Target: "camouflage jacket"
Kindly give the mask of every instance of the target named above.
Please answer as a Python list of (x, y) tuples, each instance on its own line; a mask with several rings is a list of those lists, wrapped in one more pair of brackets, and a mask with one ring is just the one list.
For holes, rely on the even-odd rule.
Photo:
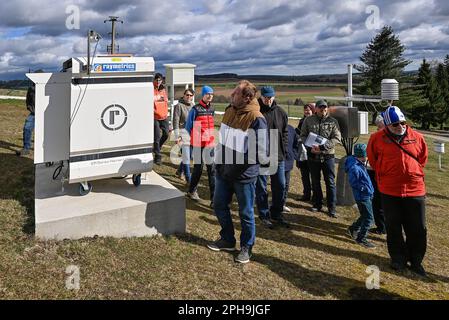
[(341, 143), (341, 135), (338, 123), (336, 119), (329, 116), (322, 118), (318, 117), (316, 114), (305, 119), (301, 128), (300, 140), (305, 142), (310, 132), (312, 132), (327, 139), (327, 142), (323, 145), (320, 146), (321, 154), (317, 155), (311, 153), (311, 148), (307, 148), (309, 159), (316, 160), (323, 159), (335, 154), (335, 148), (336, 144)]

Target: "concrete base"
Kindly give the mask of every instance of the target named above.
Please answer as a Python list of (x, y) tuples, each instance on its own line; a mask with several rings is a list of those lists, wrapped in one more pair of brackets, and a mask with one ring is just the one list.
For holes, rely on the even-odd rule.
[(93, 189), (90, 193), (84, 196), (79, 195), (79, 184), (64, 184), (64, 191), (61, 193), (61, 182), (52, 180), (52, 175), (56, 167), (47, 168), (43, 165), (36, 165), (35, 192), (35, 236), (40, 239), (49, 240), (76, 239), (97, 236), (130, 237), (152, 236), (159, 234), (165, 235), (185, 232), (186, 227), (185, 206), (185, 195), (169, 183), (155, 172), (142, 173), (142, 184), (138, 187), (133, 186), (130, 175), (127, 179), (111, 179), (92, 181)]

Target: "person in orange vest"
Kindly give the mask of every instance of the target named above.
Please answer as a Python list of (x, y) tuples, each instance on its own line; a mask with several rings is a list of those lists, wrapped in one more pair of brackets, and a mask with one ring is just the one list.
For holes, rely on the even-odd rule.
[(215, 142), (214, 141), (214, 109), (211, 103), (213, 99), (214, 91), (209, 85), (202, 88), (202, 98), (190, 111), (186, 123), (185, 128), (190, 134), (190, 144), (192, 148), (192, 153), (194, 162), (194, 166), (187, 195), (191, 199), (197, 201), (201, 200), (197, 192), (197, 187), (201, 177), (204, 165), (206, 162), (211, 200), (211, 207), (213, 207), (213, 201), (215, 186), (215, 168), (213, 162)]
[(154, 79), (153, 86), (154, 84), (154, 160), (155, 164), (160, 165), (162, 161), (161, 150), (163, 145), (168, 138), (169, 134), (168, 107), (168, 98), (167, 93), (163, 84), (163, 77), (161, 73), (156, 73)]

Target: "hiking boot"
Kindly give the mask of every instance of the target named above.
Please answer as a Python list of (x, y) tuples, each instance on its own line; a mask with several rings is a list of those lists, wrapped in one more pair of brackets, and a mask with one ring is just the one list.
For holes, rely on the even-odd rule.
[(157, 165), (161, 165), (162, 163), (162, 159), (161, 155), (155, 155), (154, 159), (154, 163)]
[(273, 223), (269, 220), (271, 219), (260, 218), (261, 221), (264, 226), (271, 229), (273, 228)]
[(236, 251), (236, 249), (235, 244), (230, 243), (220, 238), (220, 239), (214, 242), (212, 242), (208, 244), (207, 245), (208, 248), (213, 251)]
[(423, 277), (427, 277), (427, 274), (425, 270), (421, 264), (417, 265), (413, 265), (413, 264), (409, 267), (411, 271)]
[(290, 213), (291, 211), (292, 210), (288, 207), (287, 206), (283, 206), (283, 212)]
[(193, 191), (195, 192), (188, 192), (187, 191), (186, 196), (189, 198), (194, 201), (200, 201), (201, 199), (198, 194), (197, 191)]
[(328, 213), (327, 215), (332, 218), (337, 218), (337, 215), (335, 209), (329, 209)]
[(393, 270), (397, 271), (401, 271), (405, 269), (406, 268), (406, 264), (405, 263), (397, 262), (391, 262), (390, 266)]
[(351, 238), (351, 239), (356, 240), (358, 236), (358, 232), (356, 231), (351, 227), (350, 226), (347, 230), (348, 233)]
[(372, 228), (374, 229), (370, 229), (369, 232), (370, 233), (380, 235), (385, 235), (386, 233), (385, 231), (381, 230), (378, 228)]
[(21, 149), (20, 151), (16, 151), (16, 155), (19, 156), (28, 156), (30, 154), (30, 150), (28, 149)]
[(282, 215), (277, 218), (272, 218), (273, 222), (275, 222), (277, 225), (288, 228), (290, 227), (290, 224)]
[(214, 207), (214, 202), (212, 201), (211, 201), (209, 206), (211, 206), (209, 207), (213, 209)]
[(366, 248), (369, 248), (372, 249), (377, 247), (372, 243), (367, 240), (367, 239), (364, 239), (360, 240), (355, 241), (360, 245)]
[(249, 262), (252, 254), (251, 253), (251, 248), (244, 246), (243, 246), (240, 251), (240, 252), (236, 258), (235, 259), (236, 262), (244, 264)]

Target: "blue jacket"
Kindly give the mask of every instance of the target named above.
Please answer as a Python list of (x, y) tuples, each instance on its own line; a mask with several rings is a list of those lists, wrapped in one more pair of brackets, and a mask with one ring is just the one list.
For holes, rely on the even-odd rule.
[(288, 139), (287, 150), (285, 160), (285, 171), (290, 171), (292, 170), (294, 166), (294, 162), (298, 157), (299, 149), (300, 145), (299, 140), (299, 135), (296, 133), (295, 128), (290, 125), (288, 125)]
[(348, 174), (349, 182), (352, 188), (353, 192), (354, 198), (357, 202), (362, 201), (368, 200), (372, 198), (374, 193), (374, 188), (366, 168), (365, 165), (353, 156), (348, 156), (345, 162), (345, 170)]

